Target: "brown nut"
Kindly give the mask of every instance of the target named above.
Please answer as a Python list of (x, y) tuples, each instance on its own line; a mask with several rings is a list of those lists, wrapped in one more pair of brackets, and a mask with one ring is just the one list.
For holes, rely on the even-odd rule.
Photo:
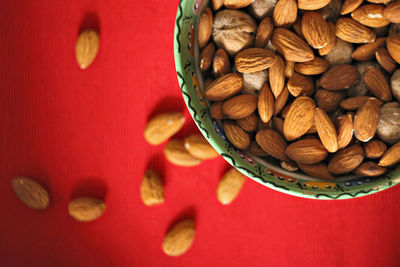
[(212, 74), (216, 77), (220, 77), (230, 72), (231, 71), (231, 67), (228, 55), (224, 49), (220, 48), (215, 53), (212, 66)]

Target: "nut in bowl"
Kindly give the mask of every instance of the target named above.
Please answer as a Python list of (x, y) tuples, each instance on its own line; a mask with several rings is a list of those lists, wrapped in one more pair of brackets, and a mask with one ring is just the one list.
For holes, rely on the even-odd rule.
[[(272, 189), (289, 194), (314, 199), (343, 199), (363, 196), (384, 190), (400, 182), (400, 136), (398, 89), (399, 50), (395, 48), (400, 44), (400, 34), (395, 31), (397, 24), (384, 16), (386, 6), (368, 7), (372, 3), (364, 3), (358, 6), (340, 6), (337, 1), (286, 0), (242, 1), (218, 1), (182, 0), (179, 5), (176, 20), (174, 45), (177, 74), (183, 97), (195, 122), (204, 136), (223, 158), (246, 176)], [(260, 8), (260, 2), (265, 2), (265, 11)], [(287, 9), (292, 13), (285, 16)]]

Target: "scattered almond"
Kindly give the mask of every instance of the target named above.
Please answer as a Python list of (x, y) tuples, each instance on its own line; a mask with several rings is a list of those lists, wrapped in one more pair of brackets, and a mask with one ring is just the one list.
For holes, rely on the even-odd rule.
[(210, 8), (206, 7), (207, 8), (204, 8), (201, 14), (199, 19), (197, 32), (198, 42), (200, 49), (204, 48), (207, 44), (210, 38), (212, 33), (213, 23), (213, 14)]
[(349, 110), (356, 110), (360, 107), (368, 100), (369, 96), (357, 96), (355, 97), (351, 97), (344, 100), (340, 102), (340, 106), (342, 109)]
[(258, 116), (254, 113), (252, 113), (252, 114), (244, 118), (236, 120), (237, 124), (244, 130), (248, 132), (251, 132), (256, 130), (258, 123)]
[(328, 156), (328, 152), (317, 138), (311, 137), (309, 138), (300, 140), (290, 144), (285, 150), (285, 154), (291, 159), (298, 163), (303, 164), (315, 164), (323, 160)]
[(386, 41), (387, 48), (390, 55), (396, 62), (400, 64), (400, 33), (396, 34), (393, 34), (388, 37)]
[(345, 89), (357, 83), (360, 79), (360, 75), (358, 71), (354, 66), (346, 64), (342, 64), (340, 65), (336, 65), (332, 67), (322, 75), (321, 80), (321, 85), (324, 89), (331, 90), (340, 90)]
[(213, 10), (216, 11), (220, 9), (223, 5), (224, 4), (224, 0), (212, 0), (211, 2)]
[(296, 97), (300, 95), (302, 95), (311, 96), (314, 92), (314, 85), (313, 80), (311, 77), (303, 75), (296, 73), (295, 72), (291, 78), (290, 77), (287, 83), (287, 87), (289, 91), (292, 95)]
[(296, 20), (297, 16), (297, 5), (296, 0), (278, 0), (278, 1), (275, 6), (273, 11), (273, 15), (274, 23), (276, 27), (288, 27), (292, 25)]
[(171, 163), (178, 166), (182, 166), (186, 167), (199, 165), (202, 161), (201, 160), (196, 158), (189, 153), (186, 149), (182, 140), (175, 139), (171, 139), (167, 144), (164, 150), (164, 154), (167, 160)]
[(168, 232), (163, 241), (162, 245), (162, 249), (165, 254), (169, 256), (179, 256), (187, 252), (191, 246), (194, 240), (195, 234), (194, 221), (190, 219), (186, 219), (179, 222), (174, 225)]
[(285, 72), (284, 74), (285, 68), (284, 63), (281, 57), (277, 55), (277, 59), (274, 65), (271, 66), (269, 70), (269, 78), (270, 88), (275, 98), (276, 99), (281, 93), (284, 88), (285, 84)]
[(328, 152), (335, 153), (338, 149), (338, 143), (336, 130), (334, 124), (324, 110), (319, 108), (316, 108), (314, 117), (318, 135), (322, 143)]
[(397, 66), (397, 64), (393, 59), (388, 52), (386, 48), (381, 47), (381, 48), (378, 49), (375, 54), (376, 59), (382, 68), (389, 73), (393, 73), (395, 70)]
[(289, 92), (286, 86), (281, 93), (276, 99), (274, 103), (274, 110), (273, 115), (278, 115), (282, 110), (284, 106), (285, 106), (289, 96)]
[(242, 75), (235, 73), (231, 73), (223, 76), (215, 80), (207, 89), (204, 95), (207, 100), (215, 101), (219, 101), (224, 100), (230, 97), (235, 95), (241, 91), (243, 87), (243, 79)]
[[(385, 8), (383, 14), (387, 20), (388, 19), (391, 23), (400, 23), (400, 1), (397, 0), (392, 3)], [(389, 0), (388, 2), (390, 2)]]
[(379, 166), (383, 166), (384, 167), (388, 166), (393, 165), (400, 162), (400, 142), (398, 142), (388, 149), (382, 157), (379, 162)]
[(266, 83), (261, 90), (258, 99), (258, 112), (262, 121), (266, 123), (270, 120), (274, 112), (274, 97), (267, 83)]
[(326, 37), (327, 37), (327, 44), (325, 47), (321, 48), (318, 50), (320, 55), (323, 56), (329, 54), (335, 46), (336, 42), (336, 29), (335, 25), (331, 22), (328, 22), (329, 32)]
[(205, 71), (209, 70), (213, 61), (215, 51), (215, 47), (214, 43), (210, 42), (209, 44), (205, 46), (200, 55), (200, 69), (201, 71)]
[(15, 193), (20, 200), (29, 207), (38, 210), (46, 210), (50, 203), (49, 194), (46, 189), (38, 183), (31, 179), (26, 177), (17, 177), (11, 180), (11, 185)]
[(350, 143), (353, 137), (353, 117), (350, 113), (345, 115), (339, 116), (336, 120), (337, 139), (338, 141), (338, 149), (342, 149), (348, 146)]
[(374, 42), (376, 38), (375, 34), (372, 30), (350, 18), (339, 18), (336, 23), (336, 36), (341, 39), (348, 42), (353, 43), (369, 43)]
[(379, 119), (381, 105), (380, 101), (376, 100), (376, 98), (369, 98), (358, 110), (354, 120), (354, 134), (357, 139), (363, 142), (368, 142), (375, 135)]
[(321, 178), (331, 180), (336, 179), (332, 175), (328, 170), (328, 166), (324, 163), (310, 164), (304, 164), (298, 163), (299, 168), (304, 172), (309, 175), (310, 175), (316, 178)]
[(87, 222), (92, 221), (100, 217), (104, 212), (106, 208), (106, 204), (101, 200), (96, 198), (88, 197), (81, 197), (73, 200), (69, 203), (68, 209), (70, 216), (78, 221), (83, 222)]
[(384, 74), (376, 67), (373, 66), (368, 68), (367, 69), (364, 74), (363, 79), (370, 92), (379, 99), (385, 102), (390, 101), (392, 98), (392, 94), (389, 85), (389, 83), (386, 78)]
[(224, 49), (220, 48), (215, 53), (212, 65), (212, 74), (216, 77), (220, 77), (230, 72), (231, 71), (231, 67), (228, 55)]
[(238, 9), (246, 7), (250, 5), (253, 1), (254, 0), (224, 0), (224, 6), (230, 9)]
[(278, 159), (287, 161), (289, 160), (284, 151), (286, 150), (287, 144), (284, 139), (278, 132), (271, 129), (264, 129), (259, 131), (258, 131), (255, 138), (259, 146), (266, 152), (273, 157)]
[(306, 75), (316, 75), (324, 73), (329, 67), (329, 63), (325, 60), (321, 58), (315, 56), (314, 60), (312, 60), (308, 62), (300, 63), (296, 63), (294, 69), (295, 67), (295, 71), (301, 74)]
[(383, 175), (387, 170), (385, 168), (378, 166), (378, 164), (377, 163), (370, 161), (366, 161), (368, 162), (364, 162), (354, 171), (355, 173), (360, 175), (372, 177), (379, 176)]
[(250, 146), (250, 149), (249, 150), (252, 155), (256, 156), (265, 157), (270, 155), (264, 151), (256, 142), (252, 142)]
[(325, 47), (328, 43), (330, 29), (327, 23), (319, 12), (313, 11), (309, 11), (304, 13), (302, 20), (302, 32), (304, 37), (311, 46), (316, 49), (320, 49)]
[(220, 203), (224, 205), (227, 205), (233, 202), (233, 201), (238, 195), (245, 181), (246, 177), (245, 175), (244, 175), (234, 168), (232, 168), (226, 172), (220, 181), (218, 185), (217, 192), (217, 198)]
[(295, 62), (289, 61), (286, 60), (285, 63), (285, 70), (284, 68), (285, 77), (288, 78), (292, 77), (293, 73), (294, 75), (294, 70)]
[(277, 57), (274, 53), (268, 50), (259, 48), (249, 48), (244, 50), (243, 50), (236, 55), (235, 60), (235, 65), (238, 71), (242, 73), (251, 73), (263, 70), (268, 68), (275, 64)]
[(306, 62), (314, 59), (314, 55), (310, 47), (298, 36), (294, 33), (286, 29), (282, 28), (278, 28), (274, 30), (272, 37), (272, 43), (276, 48), (284, 57), (286, 60), (296, 62)]
[(188, 136), (184, 139), (184, 146), (189, 153), (196, 158), (202, 160), (212, 159), (218, 157), (219, 155), (206, 139), (205, 140), (204, 136), (198, 133), (195, 133)]
[(220, 120), (225, 118), (225, 115), (223, 114), (222, 109), (223, 102), (214, 102), (210, 107), (210, 114), (213, 119)]
[(390, 22), (383, 16), (384, 6), (380, 5), (362, 5), (362, 6), (355, 10), (351, 15), (353, 19), (366, 26), (371, 27), (377, 28), (387, 26)]
[(370, 159), (377, 159), (381, 158), (386, 151), (387, 151), (387, 147), (385, 143), (379, 140), (372, 140), (369, 142), (364, 144), (364, 146), (365, 156)]
[(364, 158), (364, 153), (362, 148), (359, 144), (355, 144), (338, 151), (332, 158), (329, 162), (328, 167), (329, 172), (336, 174), (342, 174), (350, 172), (357, 168), (360, 165)]
[(240, 94), (242, 95), (235, 96), (225, 101), (222, 106), (222, 111), (224, 115), (228, 118), (233, 119), (239, 119), (244, 118), (248, 116), (254, 112), (257, 107), (257, 102), (258, 100), (256, 96), (249, 94)]
[(362, 4), (364, 0), (344, 0), (344, 2), (342, 6), (341, 13), (343, 15), (348, 14), (354, 11), (355, 10)]
[(184, 125), (185, 119), (182, 113), (176, 112), (168, 112), (157, 115), (150, 119), (145, 128), (144, 132), (144, 136), (147, 142), (153, 145), (158, 145), (162, 143), (171, 137), (179, 131)]
[(142, 181), (141, 188), (141, 197), (144, 204), (148, 206), (157, 205), (162, 204), (164, 201), (164, 195), (163, 184), (161, 179), (158, 173), (153, 170), (150, 169), (146, 171)]
[(331, 0), (298, 0), (298, 8), (304, 10), (315, 10), (323, 8), (331, 2)]
[(76, 43), (76, 57), (78, 64), (79, 65), (81, 69), (85, 69), (91, 65), (91, 64), (94, 60), (98, 52), (99, 48), (99, 37), (98, 33), (94, 30), (86, 30), (81, 33), (80, 34)]
[(241, 149), (247, 149), (250, 145), (250, 138), (248, 134), (238, 125), (233, 121), (224, 121), (223, 126), (226, 136), (228, 139), (236, 148)]
[(327, 112), (331, 112), (337, 109), (340, 103), (345, 97), (345, 92), (341, 91), (332, 91), (323, 89), (319, 89), (314, 96), (315, 99), (318, 107), (322, 108), (323, 110)]
[(352, 58), (359, 61), (363, 61), (370, 60), (374, 58), (376, 52), (379, 48), (384, 46), (386, 42), (386, 38), (377, 38), (374, 42), (361, 45), (353, 51), (352, 56)]
[(265, 17), (260, 23), (260, 24), (257, 29), (255, 41), (255, 47), (261, 48), (265, 48), (267, 45), (272, 35), (274, 27), (271, 17)]

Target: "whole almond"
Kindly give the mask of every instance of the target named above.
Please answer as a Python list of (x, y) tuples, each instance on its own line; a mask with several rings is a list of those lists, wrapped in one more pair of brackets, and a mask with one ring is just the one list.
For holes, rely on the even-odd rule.
[(198, 159), (204, 160), (211, 159), (218, 157), (219, 155), (217, 152), (204, 137), (204, 136), (198, 133), (195, 133), (188, 136), (184, 139), (184, 146), (189, 153), (193, 156)]
[(252, 142), (249, 149), (250, 153), (255, 156), (266, 157), (270, 155), (263, 150), (262, 149), (256, 142)]
[(388, 19), (391, 23), (400, 23), (400, 1), (398, 0), (396, 1), (395, 1), (386, 7), (383, 13), (383, 14), (387, 20)]
[(327, 23), (319, 12), (313, 11), (309, 11), (304, 13), (302, 20), (302, 31), (303, 35), (307, 41), (313, 48), (318, 49), (325, 47), (328, 43), (330, 29)]
[(224, 115), (228, 118), (233, 119), (239, 119), (244, 118), (248, 116), (254, 112), (257, 107), (257, 102), (258, 100), (256, 96), (249, 94), (240, 94), (242, 95), (235, 96), (225, 101), (222, 106), (222, 111)]
[(296, 20), (297, 16), (297, 5), (296, 0), (278, 0), (274, 8), (272, 18), (273, 16), (275, 26), (278, 27), (288, 27), (292, 25)]
[(382, 47), (378, 49), (375, 54), (376, 59), (382, 68), (389, 73), (393, 73), (396, 70), (397, 64), (390, 55), (386, 48)]
[(267, 83), (266, 82), (260, 92), (258, 100), (258, 112), (261, 119), (264, 123), (265, 123), (269, 122), (274, 112), (274, 97)]
[(200, 63), (199, 63), (201, 72), (202, 71), (206, 71), (210, 68), (213, 61), (215, 50), (215, 46), (213, 42), (211, 42), (206, 46), (205, 46), (200, 55)]
[(283, 126), (284, 122), (282, 118), (278, 117), (273, 117), (272, 122), (272, 128), (277, 131), (281, 134), (283, 135)]
[(304, 39), (304, 38), (301, 25), (302, 24), (301, 20), (302, 22), (302, 17), (300, 16), (298, 16), (294, 24), (293, 25), (294, 32), (300, 37), (303, 39)]
[(345, 92), (341, 91), (333, 91), (322, 89), (318, 89), (314, 97), (318, 107), (322, 108), (323, 110), (327, 112), (331, 112), (337, 109), (340, 103), (345, 97)]
[(258, 144), (263, 150), (276, 159), (288, 161), (289, 159), (284, 152), (287, 146), (287, 144), (284, 139), (277, 131), (270, 129), (265, 129), (258, 131), (255, 138)]
[(384, 174), (387, 171), (386, 168), (380, 167), (377, 163), (370, 161), (366, 161), (368, 162), (363, 162), (354, 172), (357, 174), (370, 177), (380, 176)]
[(163, 203), (164, 201), (164, 193), (163, 184), (161, 179), (158, 173), (153, 170), (150, 169), (146, 171), (141, 184), (141, 198), (144, 204), (148, 206), (158, 205)]
[(289, 92), (287, 88), (288, 87), (285, 87), (282, 92), (276, 99), (274, 103), (274, 110), (273, 115), (277, 115), (281, 112), (283, 108), (286, 104), (289, 96)]
[(376, 38), (375, 34), (372, 30), (350, 18), (339, 18), (336, 23), (336, 36), (341, 39), (348, 42), (353, 43), (369, 43), (374, 42)]
[(314, 121), (315, 105), (314, 101), (310, 97), (304, 96), (298, 96), (293, 102), (289, 110), (284, 122), (284, 135), (287, 141), (291, 141), (295, 140), (305, 134), (311, 127)]
[(332, 158), (329, 162), (328, 167), (329, 172), (336, 174), (342, 174), (350, 172), (357, 168), (360, 165), (364, 158), (364, 153), (362, 148), (359, 144), (355, 144), (338, 151)]
[(81, 69), (85, 69), (91, 65), (91, 64), (94, 60), (98, 52), (99, 48), (99, 37), (98, 33), (94, 30), (87, 30), (80, 33), (80, 34), (77, 40), (76, 45), (76, 57), (78, 64), (79, 65)]
[(272, 43), (277, 50), (283, 55), (286, 60), (296, 62), (306, 62), (314, 59), (314, 54), (310, 47), (298, 36), (294, 33), (286, 29), (282, 28), (278, 28), (274, 30), (272, 37)]
[(301, 74), (306, 75), (318, 75), (324, 73), (329, 67), (329, 63), (325, 60), (321, 58), (315, 56), (314, 60), (312, 60), (308, 62), (300, 63), (296, 63), (295, 66), (295, 71)]
[(378, 159), (382, 157), (387, 150), (387, 147), (385, 143), (379, 140), (371, 140), (371, 141), (364, 144), (364, 146), (365, 156), (370, 159)]
[(400, 142), (398, 142), (388, 149), (382, 157), (379, 162), (379, 166), (388, 166), (393, 165), (399, 162), (400, 162)]
[(291, 94), (292, 95), (296, 97), (300, 95), (302, 95), (311, 96), (314, 92), (314, 83), (312, 78), (308, 76), (303, 75), (296, 73), (294, 73), (292, 77), (288, 80), (287, 85), (288, 90)]
[(223, 114), (222, 109), (223, 102), (214, 102), (210, 107), (210, 114), (213, 119), (220, 120), (225, 118), (225, 115)]
[(43, 188), (40, 184), (33, 180), (29, 178), (25, 177), (17, 177), (11, 180), (11, 185), (15, 193), (20, 200), (29, 207), (38, 210), (44, 210), (48, 207), (50, 202), (49, 198), (49, 194), (46, 189)]
[(106, 204), (101, 200), (96, 198), (88, 197), (80, 197), (71, 201), (68, 206), (68, 211), (71, 217), (72, 217), (78, 221), (83, 222), (87, 222), (92, 221), (100, 217), (104, 212), (106, 208)]
[(168, 113), (163, 113), (156, 116), (150, 119), (145, 128), (144, 132), (144, 136), (147, 142), (153, 145), (158, 145), (162, 143), (171, 137), (179, 131), (184, 125), (185, 119), (182, 113), (178, 112), (166, 112)]
[(329, 117), (323, 109), (317, 108), (316, 108), (314, 117), (318, 135), (322, 143), (328, 152), (334, 153), (338, 150), (338, 146), (337, 135), (335, 127), (333, 123)]
[(266, 48), (268, 43), (272, 35), (274, 27), (271, 17), (265, 17), (260, 23), (257, 29), (255, 41), (255, 47), (262, 48)]
[(285, 150), (285, 154), (291, 159), (300, 164), (315, 164), (324, 160), (328, 156), (328, 152), (317, 138), (311, 137), (312, 138), (303, 139), (290, 144)]
[(224, 205), (227, 205), (233, 202), (233, 201), (238, 195), (241, 189), (242, 188), (246, 178), (246, 176), (241, 173), (237, 170), (233, 168), (230, 168), (224, 175), (220, 181), (217, 188), (217, 198), (220, 203)]
[(234, 146), (239, 149), (247, 149), (250, 145), (250, 138), (248, 134), (238, 125), (233, 121), (224, 121), (223, 126), (226, 136), (228, 139), (232, 144)]
[(387, 48), (390, 55), (396, 62), (400, 64), (400, 33), (396, 34), (393, 34), (388, 37), (386, 41)]
[(365, 0), (345, 0), (342, 6), (341, 13), (343, 15), (349, 14), (350, 13), (357, 9), (363, 2)]
[(351, 15), (353, 19), (366, 26), (371, 27), (377, 28), (387, 26), (390, 22), (383, 16), (384, 6), (380, 5), (376, 5), (370, 4), (372, 5), (363, 5), (356, 9)]
[(212, 33), (213, 25), (213, 14), (210, 8), (206, 7), (207, 8), (204, 8), (200, 16), (198, 23), (197, 34), (198, 40), (198, 44), (200, 48), (201, 49), (205, 47), (210, 39)]
[(356, 114), (354, 121), (354, 134), (357, 139), (363, 142), (367, 142), (372, 139), (376, 132), (377, 127), (379, 120), (381, 106), (381, 102), (376, 99), (371, 97), (359, 108)]
[(191, 246), (194, 240), (195, 234), (194, 221), (190, 219), (186, 219), (181, 221), (177, 223), (169, 230), (162, 243), (162, 249), (165, 254), (169, 256), (179, 256), (185, 253)]
[(285, 69), (284, 62), (280, 56), (277, 56), (277, 60), (274, 65), (271, 66), (269, 70), (269, 81), (271, 90), (275, 98), (277, 98), (281, 93), (285, 85), (285, 72), (284, 74)]
[(205, 98), (212, 101), (219, 101), (224, 100), (230, 97), (235, 95), (241, 91), (243, 87), (243, 79), (242, 75), (235, 73), (231, 73), (223, 76), (215, 80), (207, 89), (204, 94)]
[(254, 0), (224, 0), (224, 6), (230, 9), (238, 9), (246, 7), (250, 5), (253, 1)]
[(321, 85), (324, 89), (331, 90), (340, 90), (345, 89), (357, 83), (360, 79), (360, 75), (358, 71), (354, 66), (346, 64), (339, 64), (341, 65), (336, 65), (332, 67), (322, 75), (321, 80), (320, 78)]
[(369, 97), (370, 96), (357, 96), (355, 97), (350, 97), (340, 102), (340, 106), (342, 109), (349, 110), (356, 110), (360, 107), (366, 102)]
[(213, 10), (216, 11), (220, 9), (223, 5), (224, 4), (224, 0), (212, 0), (211, 2)]
[(286, 78), (290, 78), (294, 73), (294, 70), (295, 62), (285, 60), (285, 67), (284, 71), (285, 75)]
[(202, 161), (200, 159), (196, 158), (189, 153), (186, 149), (182, 140), (175, 139), (171, 139), (167, 144), (164, 150), (164, 154), (167, 160), (174, 165), (186, 167), (199, 165)]
[(323, 8), (331, 2), (331, 0), (298, 0), (298, 8), (304, 10), (315, 10)]
[(360, 61), (364, 61), (373, 59), (377, 50), (381, 47), (385, 45), (386, 41), (386, 38), (377, 38), (375, 42), (370, 43), (361, 45), (353, 51), (352, 56), (353, 59)]
[(219, 77), (224, 75), (230, 72), (231, 71), (231, 67), (228, 55), (224, 49), (221, 48), (216, 51), (213, 59), (212, 68), (212, 73), (215, 77)]
[(328, 166), (324, 163), (310, 164), (304, 164), (298, 163), (299, 168), (304, 172), (309, 175), (310, 175), (316, 178), (321, 178), (331, 180), (335, 179), (332, 175), (328, 170)]
[(236, 120), (237, 124), (244, 130), (248, 132), (251, 132), (256, 130), (258, 125), (258, 116), (254, 113), (252, 113), (252, 114), (244, 118)]
[(260, 48), (248, 48), (238, 53), (235, 57), (235, 65), (238, 71), (242, 73), (251, 73), (263, 70), (268, 68), (275, 64), (277, 57), (274, 53), (268, 50)]
[(318, 50), (320, 55), (323, 56), (329, 54), (335, 46), (336, 42), (336, 29), (335, 25), (331, 22), (328, 22), (329, 33), (326, 35), (327, 39), (327, 44), (325, 47), (321, 48)]
[(348, 146), (350, 143), (353, 137), (353, 117), (351, 114), (348, 114), (337, 117), (335, 122), (336, 126), (338, 145), (338, 149), (342, 149)]
[(368, 68), (367, 69), (364, 74), (363, 79), (370, 92), (379, 99), (385, 102), (390, 101), (392, 98), (392, 94), (389, 85), (389, 83), (384, 74), (376, 67), (373, 66)]

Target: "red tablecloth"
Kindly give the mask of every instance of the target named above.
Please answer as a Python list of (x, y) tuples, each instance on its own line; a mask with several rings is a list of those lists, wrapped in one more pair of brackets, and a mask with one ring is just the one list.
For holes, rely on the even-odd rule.
[[(162, 152), (165, 144), (154, 148), (145, 142), (142, 134), (146, 122), (151, 115), (162, 110), (185, 110), (188, 119), (184, 130), (178, 136), (197, 131), (184, 106), (175, 73), (173, 57), (173, 30), (178, 1), (97, 0), (34, 0), (2, 0), (0, 4), (0, 78), (1, 84), (0, 111), (0, 266), (278, 266), (400, 266), (400, 186), (364, 198), (342, 201), (321, 201), (301, 199), (276, 192), (248, 179), (241, 193), (232, 205), (222, 206), (216, 200), (216, 188), (219, 178), (228, 165), (222, 158), (206, 162), (195, 168), (176, 167), (165, 161)], [(174, 258), (163, 255), (161, 243), (167, 230), (175, 220), (189, 216), (196, 219), (196, 235), (194, 244), (184, 256)], [(29, 176), (43, 183), (51, 193), (51, 204), (48, 210), (40, 212), (29, 209), (16, 198), (10, 186), (10, 180), (17, 175)], [(97, 221), (90, 223), (77, 223), (67, 213), (68, 202), (72, 197), (81, 195), (104, 196), (108, 206), (104, 215)], [(76, 64), (74, 52), (78, 30), (89, 26), (99, 28), (101, 36), (100, 51), (92, 66), (83, 72)], [(165, 180), (165, 204), (155, 207), (145, 207), (140, 200), (139, 189), (143, 173), (149, 164), (162, 173)]]

